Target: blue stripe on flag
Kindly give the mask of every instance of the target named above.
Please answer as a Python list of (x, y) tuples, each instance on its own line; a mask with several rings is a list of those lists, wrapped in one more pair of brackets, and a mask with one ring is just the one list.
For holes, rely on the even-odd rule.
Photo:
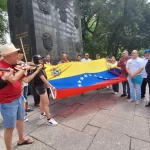
[(64, 78), (52, 80), (49, 81), (52, 85), (56, 87), (56, 89), (60, 89), (75, 88), (90, 86), (98, 83), (103, 82), (107, 80), (114, 79), (119, 76), (115, 74), (114, 74), (108, 70), (107, 71), (96, 73), (87, 73), (71, 77)]

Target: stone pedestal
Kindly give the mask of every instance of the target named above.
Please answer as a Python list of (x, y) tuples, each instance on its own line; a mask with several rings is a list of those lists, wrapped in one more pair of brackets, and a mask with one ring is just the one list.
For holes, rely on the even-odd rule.
[(32, 56), (36, 54), (40, 54), (40, 55), (44, 56), (48, 54), (51, 55), (52, 62), (56, 64), (60, 61), (62, 53), (67, 53), (69, 60), (74, 60), (77, 55), (82, 53), (82, 36), (81, 23), (79, 7), (77, 0), (8, 0), (8, 9), (9, 21), (11, 37), (12, 42), (14, 43), (16, 47), (21, 47), (19, 37), (23, 37), (22, 38), (24, 45), (28, 60), (31, 60)]

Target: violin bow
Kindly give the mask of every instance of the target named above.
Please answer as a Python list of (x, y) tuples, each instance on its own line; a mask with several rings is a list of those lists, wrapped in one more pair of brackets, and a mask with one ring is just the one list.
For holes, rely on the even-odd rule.
[(0, 68), (0, 71), (11, 71), (8, 69), (4, 68)]
[(25, 59), (26, 64), (27, 63), (27, 59), (24, 48), (22, 40), (22, 37), (20, 37), (20, 40), (23, 52)]

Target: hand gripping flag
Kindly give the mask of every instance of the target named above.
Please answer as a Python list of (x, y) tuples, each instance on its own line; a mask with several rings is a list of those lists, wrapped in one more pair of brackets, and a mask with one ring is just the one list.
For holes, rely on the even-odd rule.
[(72, 62), (63, 64), (55, 65), (57, 66), (49, 65), (45, 65), (45, 69), (48, 79), (48, 80), (57, 90), (55, 91), (51, 89), (52, 94), (53, 98), (57, 99), (60, 98), (64, 98), (75, 95), (79, 94), (93, 90), (104, 87), (121, 82), (127, 81), (126, 77), (122, 77), (118, 74), (120, 74), (120, 69), (116, 67), (109, 70), (106, 61), (106, 59), (99, 59), (101, 60), (97, 60), (89, 62)]

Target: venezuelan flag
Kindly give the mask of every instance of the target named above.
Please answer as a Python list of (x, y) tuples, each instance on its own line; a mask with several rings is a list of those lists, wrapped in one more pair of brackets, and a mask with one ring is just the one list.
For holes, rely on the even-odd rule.
[(49, 65), (45, 65), (45, 69), (48, 79), (48, 80), (57, 90), (55, 94), (52, 90), (52, 93), (54, 98), (63, 98), (79, 94), (100, 88), (110, 85), (125, 81), (126, 81), (126, 77), (121, 77), (119, 76), (120, 70), (117, 68), (113, 68), (109, 70), (106, 61), (106, 59), (99, 59), (101, 60), (97, 60), (89, 62), (73, 62), (62, 64), (57, 65), (55, 66)]

